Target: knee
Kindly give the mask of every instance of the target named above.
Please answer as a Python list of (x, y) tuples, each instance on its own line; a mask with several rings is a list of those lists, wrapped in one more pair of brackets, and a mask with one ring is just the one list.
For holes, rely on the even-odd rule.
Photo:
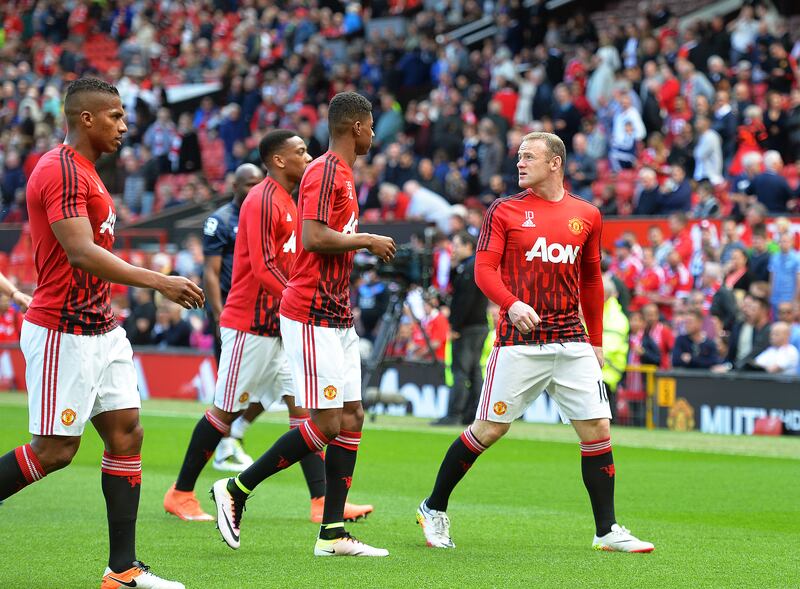
[(364, 415), (363, 406), (359, 403), (351, 409), (345, 408), (343, 415), (341, 429), (348, 431), (355, 431), (359, 432), (362, 430), (364, 419)]
[(80, 437), (57, 438), (52, 438), (45, 440), (36, 438), (31, 442), (31, 446), (43, 469), (48, 473), (64, 468), (69, 465), (77, 452), (80, 444)]
[(106, 440), (106, 451), (114, 455), (127, 456), (140, 454), (144, 436), (144, 431), (138, 420), (136, 422), (127, 427), (116, 432)]
[(210, 411), (212, 415), (227, 425), (231, 425), (236, 418), (243, 413), (242, 411), (234, 412), (230, 412), (222, 410), (215, 406), (213, 406)]
[(480, 443), (487, 447), (490, 446), (503, 437), (510, 427), (510, 424), (493, 422), (481, 420), (476, 420), (471, 427), (473, 433)]
[(336, 421), (330, 421), (332, 422), (315, 423), (322, 434), (328, 441), (334, 440), (339, 434), (341, 427), (340, 422)]

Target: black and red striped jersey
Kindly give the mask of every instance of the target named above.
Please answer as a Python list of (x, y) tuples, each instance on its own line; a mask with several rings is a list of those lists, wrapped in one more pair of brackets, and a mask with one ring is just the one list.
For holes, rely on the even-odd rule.
[(357, 232), (359, 210), (354, 188), (353, 174), (349, 165), (336, 154), (330, 151), (309, 164), (301, 181), (298, 202), (297, 246), (298, 250), (297, 258), (281, 303), (280, 313), (288, 318), (302, 323), (335, 328), (352, 327), (353, 321), (350, 300), (349, 280), (353, 267), (354, 252), (328, 254), (308, 252), (302, 246), (302, 224), (304, 220), (316, 220), (343, 234), (353, 234)]
[(68, 145), (60, 145), (43, 155), (35, 167), (28, 181), (26, 196), (37, 281), (32, 303), (26, 313), (26, 320), (46, 328), (79, 335), (98, 335), (112, 330), (117, 324), (110, 302), (110, 283), (87, 272), (70, 266), (66, 253), (56, 238), (50, 225), (64, 219), (82, 217), (88, 218), (93, 230), (94, 243), (109, 251), (113, 248), (116, 213), (113, 200), (97, 174), (94, 164)]
[(490, 207), (484, 219), (477, 246), (477, 251), (490, 251), (502, 255), (499, 269), (501, 282), (516, 298), (532, 307), (541, 319), (541, 324), (526, 334), (520, 333), (508, 319), (506, 311), (501, 311), (495, 345), (543, 344), (576, 341), (588, 341), (587, 334), (579, 316), (579, 301), (582, 275), (589, 265), (600, 265), (600, 238), (602, 223), (600, 212), (595, 206), (567, 192), (559, 202), (544, 200), (527, 190), (519, 194), (498, 199)]
[(235, 244), (231, 289), (226, 300), (220, 319), (220, 326), (258, 335), (275, 337), (280, 335), (278, 310), (281, 296), (295, 258), (296, 246), (295, 228), (297, 220), (297, 209), (291, 197), (281, 185), (271, 177), (251, 188), (240, 209), (238, 232)]

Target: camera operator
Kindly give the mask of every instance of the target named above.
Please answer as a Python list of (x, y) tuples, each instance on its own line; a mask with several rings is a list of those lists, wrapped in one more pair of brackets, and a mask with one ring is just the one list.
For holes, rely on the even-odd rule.
[(453, 293), (450, 309), (450, 320), (452, 344), (452, 369), (454, 382), (450, 396), (447, 415), (436, 421), (433, 425), (445, 425), (470, 423), (476, 411), (482, 385), (482, 375), (480, 361), (483, 347), (488, 333), (487, 314), (487, 299), (475, 284), (474, 273), (476, 238), (466, 231), (462, 231), (453, 236), (453, 260), (455, 264), (450, 277)]

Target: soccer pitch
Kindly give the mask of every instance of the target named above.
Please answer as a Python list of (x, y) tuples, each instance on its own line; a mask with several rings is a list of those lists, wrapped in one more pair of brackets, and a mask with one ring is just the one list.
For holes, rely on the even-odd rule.
[[(581, 480), (579, 448), (569, 427), (515, 423), (510, 436), (480, 458), (453, 496), (449, 510), (456, 550), (427, 549), (415, 520), (415, 508), (431, 487), (441, 458), (459, 428), (432, 429), (419, 419), (379, 417), (375, 424), (367, 422), (350, 497), (354, 502), (374, 504), (375, 511), (368, 520), (348, 526), (354, 535), (391, 551), (386, 559), (322, 559), (311, 556), (317, 527), (309, 521), (308, 494), (298, 466), (264, 483), (249, 502), (242, 524), (242, 548), (234, 552), (222, 543), (213, 523), (188, 523), (163, 513), (162, 496), (175, 477), (192, 429), (203, 408), (200, 404), (152, 401), (145, 404), (142, 420), (145, 428), (143, 485), (138, 528), (139, 557), (161, 575), (182, 581), (188, 589), (227, 589), (273, 587), (564, 587), (777, 588), (800, 587), (798, 556), (800, 549), (800, 439), (727, 437), (617, 428), (612, 435), (617, 473), (617, 517), (635, 534), (656, 544), (656, 551), (649, 555), (592, 552), (593, 523), (588, 498)], [(0, 589), (63, 589), (97, 587), (105, 565), (107, 536), (99, 467), (102, 449), (98, 436), (89, 428), (73, 465), (14, 496), (0, 507)], [(28, 441), (25, 397), (1, 394), (0, 452)], [(247, 450), (255, 455), (287, 429), (285, 414), (267, 414), (248, 431)], [(205, 492), (220, 474), (208, 465), (198, 484), (198, 495), (208, 511), (213, 507)]]

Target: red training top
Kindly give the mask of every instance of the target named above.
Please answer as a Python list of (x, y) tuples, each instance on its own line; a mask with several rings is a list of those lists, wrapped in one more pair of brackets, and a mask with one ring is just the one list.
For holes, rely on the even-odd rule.
[(61, 145), (44, 154), (34, 169), (28, 182), (26, 196), (38, 283), (25, 319), (45, 328), (78, 335), (98, 335), (109, 331), (117, 325), (110, 303), (110, 283), (82, 270), (71, 267), (65, 252), (55, 236), (50, 225), (62, 219), (87, 216), (94, 232), (94, 243), (110, 252), (114, 242), (114, 228), (116, 217), (114, 202), (97, 174), (94, 164), (69, 146)]
[(334, 328), (346, 328), (354, 325), (350, 302), (349, 280), (353, 267), (354, 252), (330, 254), (308, 252), (302, 246), (302, 224), (304, 220), (315, 220), (324, 223), (330, 228), (345, 235), (356, 233), (359, 213), (358, 202), (355, 197), (353, 176), (350, 166), (337, 155), (330, 151), (308, 164), (300, 185), (298, 204), (297, 243), (297, 258), (281, 301), (280, 314), (288, 318), (302, 323)]
[[(501, 307), (495, 346), (558, 343), (588, 340), (579, 316), (579, 299), (586, 321), (591, 345), (602, 346), (603, 288), (600, 267), (600, 241), (602, 222), (599, 210), (591, 204), (567, 192), (559, 202), (546, 201), (528, 190), (519, 194), (498, 199), (490, 207), (484, 219), (477, 247), (475, 282), (487, 296)], [(528, 335), (520, 333), (507, 318), (508, 308), (518, 300), (530, 305), (542, 320)]]
[(252, 188), (243, 202), (240, 211), (238, 233), (235, 245), (231, 288), (220, 318), (220, 326), (263, 336), (278, 337), (280, 333), (278, 310), (282, 293), (295, 258), (296, 247), (295, 228), (297, 217), (297, 209), (291, 197), (280, 184), (271, 177), (267, 178)]

